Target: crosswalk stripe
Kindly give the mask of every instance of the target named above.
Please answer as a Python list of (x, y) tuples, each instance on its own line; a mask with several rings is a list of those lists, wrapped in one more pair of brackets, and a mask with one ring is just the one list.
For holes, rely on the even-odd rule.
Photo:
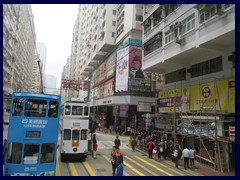
[[(108, 156), (103, 155), (104, 159), (109, 162), (110, 160), (106, 157)], [(124, 171), (124, 176), (131, 176), (126, 172)], [(111, 162), (110, 161), (110, 163), (111, 163)]]
[(89, 162), (83, 161), (85, 162), (82, 162), (84, 166), (88, 172), (90, 176), (96, 176), (95, 172), (93, 170), (88, 163)]
[(146, 175), (142, 173), (135, 168), (133, 167), (125, 161), (124, 160), (124, 165), (125, 165), (129, 168), (136, 173), (141, 176), (146, 176)]
[(73, 163), (68, 163), (71, 175), (74, 176), (78, 176), (78, 175), (77, 171)]
[(164, 169), (159, 168), (156, 166), (150, 163), (145, 160), (144, 160), (137, 156), (134, 157), (140, 160), (146, 164), (147, 164), (152, 167), (156, 169), (169, 176), (173, 176), (173, 174), (169, 173), (168, 172), (163, 170)]
[(146, 171), (155, 176), (157, 176), (159, 175), (154, 172), (148, 169), (134, 160), (130, 158), (127, 156), (124, 157), (126, 158), (137, 165), (142, 168)]
[(174, 173), (178, 174), (182, 176), (186, 176), (185, 175), (171, 168), (170, 168), (167, 166), (163, 164), (152, 159), (150, 160), (153, 161), (158, 164), (166, 168), (171, 171), (176, 172)]

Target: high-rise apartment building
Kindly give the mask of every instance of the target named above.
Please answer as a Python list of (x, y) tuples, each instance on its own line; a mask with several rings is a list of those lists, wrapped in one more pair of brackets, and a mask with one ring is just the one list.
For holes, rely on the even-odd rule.
[[(88, 98), (91, 102), (91, 106), (96, 106), (96, 113), (99, 114), (97, 121), (101, 121), (102, 125), (109, 127), (110, 125), (119, 126), (123, 128), (134, 124), (134, 119), (141, 119), (141, 114), (148, 112), (154, 112), (154, 103), (156, 102), (155, 93), (151, 93), (151, 78), (148, 73), (143, 73), (141, 69), (142, 53), (142, 32), (143, 6), (134, 4), (80, 4), (78, 19), (74, 27), (72, 52), (72, 56), (76, 52), (76, 59), (71, 61), (71, 65), (70, 72), (76, 75), (83, 82), (90, 81), (88, 92)], [(117, 69), (120, 65), (126, 69), (121, 71)], [(126, 89), (118, 88), (122, 86), (126, 87)], [(139, 122), (139, 126), (145, 123)], [(79, 66), (80, 71), (76, 70)], [(119, 113), (112, 113), (117, 111)]]
[(160, 121), (155, 118), (155, 126), (173, 135), (175, 141), (182, 142), (182, 146), (192, 147), (196, 149), (198, 160), (222, 171), (227, 171), (235, 168), (235, 142), (235, 138), (229, 134), (229, 127), (235, 127), (235, 4), (145, 4), (143, 22), (144, 29), (143, 38), (143, 70), (151, 72), (158, 72), (163, 74), (164, 87), (158, 94), (157, 112), (171, 115), (168, 121), (160, 117)]
[(8, 94), (13, 91), (28, 91), (31, 87), (32, 83), (33, 67), (33, 63), (35, 59), (36, 39), (35, 29), (33, 20), (33, 16), (32, 12), (31, 5), (23, 4), (4, 4), (3, 7), (3, 72), (3, 78), (4, 86), (3, 88), (4, 94)]

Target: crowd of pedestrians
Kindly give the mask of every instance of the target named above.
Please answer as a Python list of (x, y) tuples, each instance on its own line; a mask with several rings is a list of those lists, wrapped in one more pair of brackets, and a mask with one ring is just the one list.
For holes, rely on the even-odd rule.
[(132, 133), (130, 137), (130, 140), (133, 151), (134, 151), (136, 146), (137, 146), (142, 150), (144, 150), (148, 152), (148, 156), (150, 159), (153, 158), (157, 161), (159, 161), (162, 159), (168, 159), (172, 160), (175, 164), (175, 167), (178, 168), (178, 162), (181, 157), (183, 157), (184, 161), (184, 167), (185, 169), (189, 168), (189, 160), (190, 162), (190, 166), (194, 167), (195, 152), (196, 151), (191, 148), (189, 150), (186, 146), (182, 151), (180, 145), (177, 141), (175, 145), (174, 145), (173, 141), (171, 138), (167, 139), (167, 138), (157, 131), (151, 131), (139, 130), (136, 134)]

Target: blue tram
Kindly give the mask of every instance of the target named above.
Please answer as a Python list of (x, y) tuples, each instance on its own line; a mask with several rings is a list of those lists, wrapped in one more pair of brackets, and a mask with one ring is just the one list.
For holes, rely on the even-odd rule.
[(56, 160), (58, 136), (58, 132), (60, 115), (61, 97), (57, 95), (43, 94), (20, 92), (15, 92), (12, 96), (11, 108), (10, 112), (8, 133), (7, 140), (7, 148), (4, 157), (4, 176), (51, 176), (55, 175)]

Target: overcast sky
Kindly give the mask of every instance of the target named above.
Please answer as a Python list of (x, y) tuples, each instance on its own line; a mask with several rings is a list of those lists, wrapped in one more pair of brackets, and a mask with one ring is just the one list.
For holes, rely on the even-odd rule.
[(47, 46), (46, 73), (47, 74), (53, 75), (57, 77), (57, 89), (60, 85), (61, 74), (63, 67), (66, 63), (67, 58), (71, 53), (71, 48), (73, 28), (75, 22), (77, 17), (78, 11), (78, 4), (32, 4), (32, 9), (34, 17), (35, 30), (37, 39), (37, 42), (44, 42)]

